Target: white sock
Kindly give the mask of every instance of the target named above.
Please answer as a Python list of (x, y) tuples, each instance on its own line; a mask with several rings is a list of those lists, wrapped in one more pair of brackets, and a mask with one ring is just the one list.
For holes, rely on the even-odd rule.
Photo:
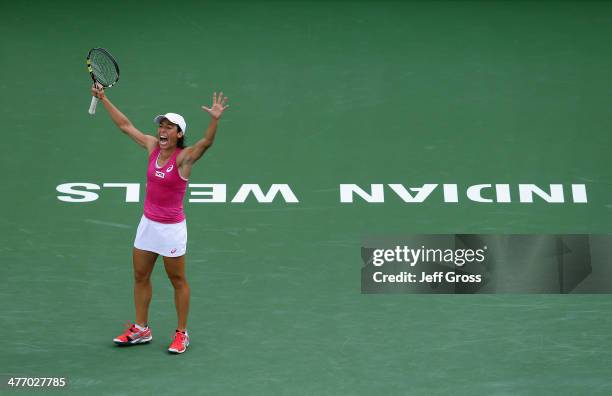
[(145, 327), (138, 325), (140, 324), (134, 323), (134, 325), (137, 329), (141, 331), (146, 329), (149, 326), (143, 326)]

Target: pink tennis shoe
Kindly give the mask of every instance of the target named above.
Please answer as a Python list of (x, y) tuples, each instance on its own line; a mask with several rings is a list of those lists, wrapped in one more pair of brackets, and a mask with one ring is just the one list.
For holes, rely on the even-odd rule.
[(116, 344), (122, 346), (138, 344), (147, 343), (152, 340), (152, 334), (150, 329), (147, 325), (146, 329), (140, 330), (133, 324), (128, 324), (124, 333), (120, 335), (113, 340)]
[(168, 349), (168, 353), (180, 354), (185, 352), (189, 344), (189, 336), (187, 332), (183, 332), (176, 330), (173, 342), (171, 344)]

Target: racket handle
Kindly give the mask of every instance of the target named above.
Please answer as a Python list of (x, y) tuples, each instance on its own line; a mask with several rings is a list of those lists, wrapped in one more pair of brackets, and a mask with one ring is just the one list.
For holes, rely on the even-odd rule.
[(89, 110), (89, 114), (92, 115), (93, 115), (96, 113), (96, 109), (99, 99), (93, 95)]

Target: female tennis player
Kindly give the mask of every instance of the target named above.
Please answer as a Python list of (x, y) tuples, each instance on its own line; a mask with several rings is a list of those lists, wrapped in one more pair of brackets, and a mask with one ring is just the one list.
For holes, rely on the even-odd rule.
[(212, 107), (201, 106), (212, 117), (203, 138), (190, 147), (184, 147), (184, 137), (187, 127), (185, 120), (180, 114), (168, 113), (155, 117), (154, 121), (158, 126), (156, 137), (142, 133), (111, 102), (100, 85), (94, 85), (91, 93), (100, 100), (119, 129), (148, 151), (149, 157), (147, 172), (147, 184), (143, 215), (137, 230), (133, 250), (135, 322), (129, 325), (125, 332), (113, 340), (117, 345), (131, 345), (150, 342), (153, 338), (148, 323), (148, 310), (152, 295), (152, 288), (150, 278), (156, 259), (162, 255), (166, 272), (174, 288), (174, 292), (178, 323), (174, 338), (168, 350), (171, 353), (184, 353), (189, 344), (189, 336), (187, 330), (187, 319), (189, 306), (190, 290), (185, 274), (185, 257), (187, 241), (187, 233), (186, 222), (182, 204), (192, 167), (212, 145), (214, 141), (218, 123), (223, 113), (229, 106), (222, 92), (218, 95), (214, 93)]

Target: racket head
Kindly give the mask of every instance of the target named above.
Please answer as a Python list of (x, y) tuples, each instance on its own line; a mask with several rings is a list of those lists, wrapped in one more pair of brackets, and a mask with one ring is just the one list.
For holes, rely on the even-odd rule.
[(111, 87), (118, 82), (120, 73), (118, 64), (114, 58), (106, 49), (97, 47), (98, 48), (92, 48), (88, 53), (86, 63), (87, 61), (87, 67), (93, 81), (101, 85), (105, 88)]

